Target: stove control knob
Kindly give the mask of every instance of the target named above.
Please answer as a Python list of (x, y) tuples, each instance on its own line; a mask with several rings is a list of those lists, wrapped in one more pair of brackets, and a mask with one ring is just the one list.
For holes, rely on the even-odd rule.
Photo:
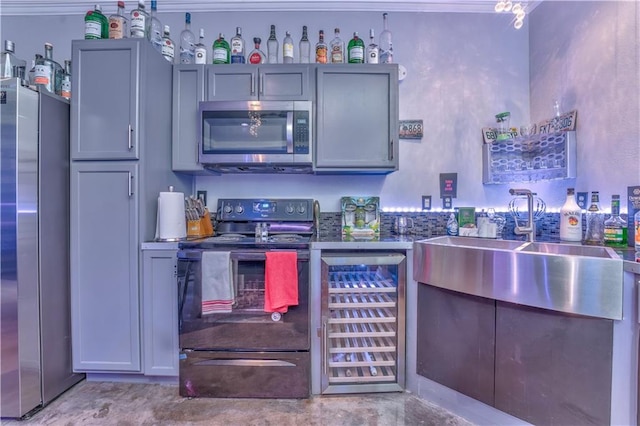
[(232, 208), (229, 204), (225, 205), (223, 209), (224, 213), (230, 214), (232, 212)]
[(235, 211), (238, 215), (239, 214), (243, 213), (244, 209), (242, 205), (238, 205), (235, 207)]
[(304, 214), (306, 212), (306, 208), (304, 204), (302, 204), (298, 206), (297, 210), (299, 214)]
[(294, 209), (293, 205), (290, 204), (286, 206), (285, 210), (287, 214), (293, 214), (295, 210)]

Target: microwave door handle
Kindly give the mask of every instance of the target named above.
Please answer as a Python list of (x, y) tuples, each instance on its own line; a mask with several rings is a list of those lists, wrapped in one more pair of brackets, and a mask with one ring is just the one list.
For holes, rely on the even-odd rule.
[(286, 149), (288, 154), (293, 154), (294, 150), (293, 149), (293, 118), (294, 112), (292, 111), (288, 111), (287, 113), (286, 126), (286, 142), (287, 146)]

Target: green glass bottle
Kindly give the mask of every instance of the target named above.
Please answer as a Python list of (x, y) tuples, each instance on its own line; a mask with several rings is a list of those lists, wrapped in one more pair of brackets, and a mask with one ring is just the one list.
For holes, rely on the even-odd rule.
[(215, 40), (213, 46), (213, 64), (230, 64), (230, 47), (228, 43), (224, 38), (223, 33), (220, 33), (218, 39)]
[(363, 40), (359, 38), (358, 33), (354, 32), (353, 38), (349, 41), (348, 46), (348, 63), (364, 63), (364, 52), (365, 48)]
[(85, 39), (109, 39), (109, 32), (108, 19), (102, 13), (100, 5), (95, 4), (94, 10), (87, 12), (84, 19), (85, 23)]

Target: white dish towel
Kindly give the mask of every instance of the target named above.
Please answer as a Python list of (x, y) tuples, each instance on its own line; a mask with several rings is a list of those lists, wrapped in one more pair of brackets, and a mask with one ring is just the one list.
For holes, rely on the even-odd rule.
[(230, 252), (216, 251), (205, 251), (202, 253), (201, 268), (202, 298), (202, 315), (217, 313), (231, 313), (235, 297), (232, 280), (232, 273)]

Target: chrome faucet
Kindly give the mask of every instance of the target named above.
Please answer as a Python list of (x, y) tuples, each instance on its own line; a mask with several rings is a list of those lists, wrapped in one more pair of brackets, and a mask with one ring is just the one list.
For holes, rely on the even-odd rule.
[(533, 194), (530, 190), (526, 189), (509, 189), (509, 194), (519, 196), (524, 195), (527, 197), (528, 215), (528, 226), (519, 226), (516, 219), (514, 233), (518, 235), (527, 235), (527, 241), (533, 242), (535, 234), (535, 226), (533, 206), (534, 203)]

